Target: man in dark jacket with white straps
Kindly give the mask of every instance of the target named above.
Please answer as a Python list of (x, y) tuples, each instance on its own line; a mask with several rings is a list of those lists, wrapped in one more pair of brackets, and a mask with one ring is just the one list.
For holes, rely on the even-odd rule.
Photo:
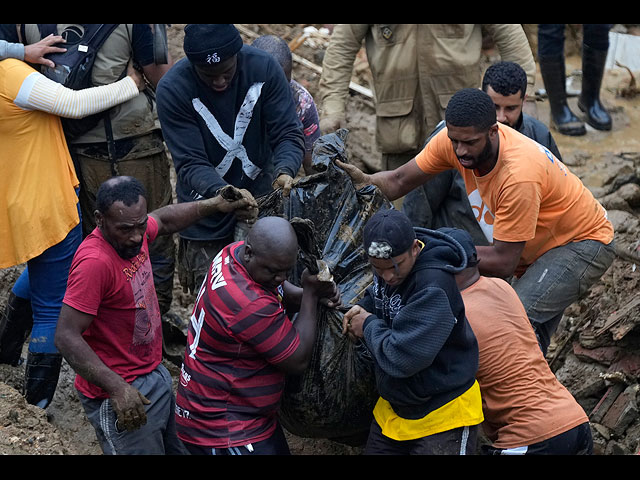
[[(229, 184), (249, 192), (256, 197), (281, 186), (287, 194), (301, 165), (304, 153), (304, 138), (291, 91), (281, 67), (270, 54), (244, 44), (234, 25), (190, 24), (185, 27), (184, 48), (187, 57), (176, 63), (159, 84), (157, 92), (158, 112), (167, 145), (172, 155), (177, 175), (176, 193), (181, 203), (215, 196), (219, 189)], [(183, 288), (197, 292), (211, 261), (222, 247), (234, 240), (235, 220), (233, 216), (220, 214), (208, 218), (180, 232), (178, 271)]]
[(456, 284), (455, 275), (467, 266), (466, 253), (457, 241), (441, 232), (412, 227), (410, 220), (401, 212), (391, 209), (378, 211), (366, 225), (363, 234), (364, 247), (375, 274), (373, 283), (366, 291), (364, 298), (345, 314), (343, 328), (354, 340), (363, 339), (374, 360), (379, 398), (373, 412), (374, 418), (365, 450), (365, 454), (474, 454), (478, 427), (483, 418), (479, 387), (475, 377), (478, 365), (478, 344), (465, 315), (464, 305)]

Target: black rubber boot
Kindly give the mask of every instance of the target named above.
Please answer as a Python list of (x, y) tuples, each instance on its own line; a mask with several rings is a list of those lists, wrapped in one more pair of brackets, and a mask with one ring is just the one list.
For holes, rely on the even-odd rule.
[(25, 372), (24, 391), (23, 393), (28, 403), (44, 409), (51, 403), (57, 386), (61, 367), (62, 355), (58, 354), (28, 352)]
[(612, 124), (611, 117), (600, 101), (599, 96), (606, 63), (607, 51), (596, 50), (586, 45), (583, 45), (582, 56), (582, 88), (578, 103), (580, 110), (586, 114), (586, 122), (595, 129), (604, 131), (611, 130)]
[(586, 129), (583, 122), (572, 112), (567, 103), (565, 63), (564, 56), (558, 57), (539, 57), (539, 61), (540, 69), (549, 100), (551, 115), (551, 127), (562, 134), (572, 136), (578, 136), (586, 134)]
[(0, 318), (0, 363), (16, 366), (20, 364), (22, 350), (23, 346), (31, 331), (33, 324), (33, 316), (30, 300), (25, 299), (17, 296), (11, 291), (6, 307)]

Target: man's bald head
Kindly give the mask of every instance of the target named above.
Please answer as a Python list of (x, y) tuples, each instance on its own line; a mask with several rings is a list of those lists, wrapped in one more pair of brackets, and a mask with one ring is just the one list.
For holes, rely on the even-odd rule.
[(289, 221), (280, 217), (271, 216), (258, 219), (251, 229), (247, 237), (248, 242), (256, 254), (261, 255), (272, 255), (280, 253), (285, 253), (290, 254), (295, 252), (297, 255), (298, 244), (295, 232)]
[(257, 220), (247, 235), (243, 257), (243, 263), (249, 274), (254, 280), (270, 291), (274, 291), (286, 278), (297, 262), (298, 244), (295, 231), (289, 221), (280, 217), (264, 217)]

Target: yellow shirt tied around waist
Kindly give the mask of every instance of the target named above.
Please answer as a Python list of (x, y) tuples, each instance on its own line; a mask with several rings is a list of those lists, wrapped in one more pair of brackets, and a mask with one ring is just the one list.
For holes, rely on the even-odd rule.
[(389, 402), (380, 397), (376, 404), (373, 413), (375, 419), (385, 436), (394, 440), (401, 441), (411, 440), (428, 436), (466, 426), (479, 425), (483, 420), (482, 405), (479, 385), (476, 380), (473, 385), (464, 393), (441, 407), (431, 412), (421, 419), (406, 419), (399, 416), (395, 413)]

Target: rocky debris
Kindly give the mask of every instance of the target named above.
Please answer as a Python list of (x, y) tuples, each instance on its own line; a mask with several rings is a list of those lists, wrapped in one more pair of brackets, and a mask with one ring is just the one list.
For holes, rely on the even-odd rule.
[(585, 173), (579, 166), (573, 168), (583, 179), (599, 177), (599, 186), (591, 189), (606, 209), (616, 232), (617, 258), (598, 284), (594, 286), (588, 296), (568, 309), (555, 337), (554, 344), (547, 357), (558, 378), (570, 390), (589, 416), (594, 438), (594, 453), (599, 454), (636, 454), (640, 449), (640, 414), (638, 405), (640, 384), (640, 298), (637, 294), (640, 281), (640, 182), (638, 178), (640, 171), (640, 155), (624, 153), (609, 155), (594, 162), (585, 155)]
[(40, 408), (27, 404), (24, 398), (18, 391), (6, 384), (0, 382), (0, 454), (7, 455), (31, 455), (35, 454), (58, 455), (80, 454), (77, 449), (75, 443), (70, 441), (68, 437), (49, 422), (46, 412)]

